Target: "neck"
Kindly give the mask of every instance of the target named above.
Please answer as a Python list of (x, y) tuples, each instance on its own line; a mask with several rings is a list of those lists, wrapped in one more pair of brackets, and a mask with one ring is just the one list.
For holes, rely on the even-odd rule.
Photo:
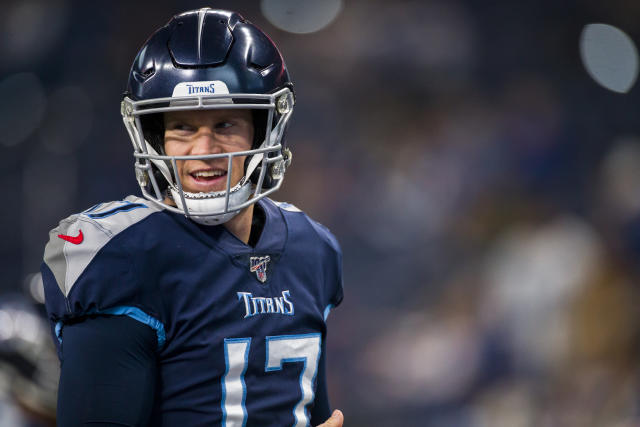
[[(252, 204), (240, 212), (230, 220), (222, 224), (225, 228), (240, 240), (246, 244), (248, 244), (250, 238), (251, 232), (254, 205)], [(176, 206), (174, 201), (167, 197), (164, 202), (173, 206)]]
[(240, 240), (246, 244), (248, 244), (251, 232), (254, 205), (252, 204), (240, 212), (230, 220), (223, 224), (225, 228)]

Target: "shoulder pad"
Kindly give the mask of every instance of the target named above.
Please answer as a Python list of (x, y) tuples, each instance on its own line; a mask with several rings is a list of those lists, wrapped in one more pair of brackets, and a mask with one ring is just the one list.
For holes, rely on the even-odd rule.
[(99, 204), (79, 214), (75, 214), (61, 221), (57, 227), (49, 232), (49, 241), (45, 247), (44, 261), (52, 272), (60, 289), (67, 297), (73, 285), (95, 256), (112, 238), (134, 224), (139, 222), (151, 214), (162, 210), (143, 199), (132, 195), (123, 200)]
[(312, 219), (304, 212), (292, 204), (286, 202), (282, 202), (271, 200), (278, 208), (284, 211), (296, 213), (301, 213), (306, 221), (323, 241), (336, 252), (341, 253), (340, 245), (335, 237), (327, 227)]

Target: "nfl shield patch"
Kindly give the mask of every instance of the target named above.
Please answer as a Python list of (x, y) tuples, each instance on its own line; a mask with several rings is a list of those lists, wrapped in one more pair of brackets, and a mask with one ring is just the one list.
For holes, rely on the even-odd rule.
[(262, 256), (250, 257), (250, 272), (255, 272), (258, 280), (262, 283), (266, 282), (267, 278), (267, 265), (270, 260), (270, 256)]

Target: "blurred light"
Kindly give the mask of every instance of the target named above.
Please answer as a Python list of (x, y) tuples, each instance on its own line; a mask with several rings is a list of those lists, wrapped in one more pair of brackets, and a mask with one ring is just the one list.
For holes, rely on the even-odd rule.
[(0, 82), (0, 97), (3, 101), (0, 107), (0, 144), (7, 146), (13, 146), (22, 142), (32, 134), (40, 124), (44, 114), (46, 99), (41, 82), (34, 73), (19, 73), (11, 75)]
[(40, 304), (45, 304), (45, 298), (42, 277), (40, 273), (34, 273), (26, 276), (24, 282), (24, 286), (27, 292), (31, 297), (35, 301)]
[[(32, 157), (28, 158), (23, 168), (24, 202), (24, 208), (26, 212), (24, 219), (25, 228), (32, 228), (31, 224), (39, 221), (45, 224), (58, 219), (61, 215), (65, 216), (69, 214), (68, 210), (75, 199), (78, 182), (78, 168), (76, 156), (47, 155), (39, 151)], [(31, 230), (24, 229), (23, 234), (26, 246)], [(42, 207), (46, 207), (45, 212)]]
[(580, 39), (580, 52), (583, 63), (589, 75), (600, 85), (612, 91), (622, 93), (628, 92), (635, 83), (638, 73), (638, 53), (635, 45), (629, 36), (619, 29), (608, 24), (588, 24), (583, 29)]
[(10, 380), (10, 374), (0, 371), (0, 426), (21, 426), (26, 424), (26, 421), (13, 403), (7, 399), (3, 399), (3, 388), (6, 388), (6, 394), (9, 394)]
[(35, 346), (38, 346), (42, 336), (43, 327), (43, 323), (41, 319), (31, 312), (21, 310), (17, 310), (13, 313), (15, 328), (17, 332), (16, 337), (17, 338)]
[(14, 332), (14, 325), (13, 320), (9, 312), (5, 310), (0, 309), (0, 341), (5, 340), (12, 339)]
[(640, 195), (638, 190), (640, 186), (640, 142), (635, 139), (624, 139), (617, 142), (616, 146), (606, 155), (601, 168), (602, 195), (605, 199), (604, 205), (625, 220), (633, 218), (640, 213)]
[(519, 225), (507, 230), (495, 243), (486, 260), (485, 281), (490, 285), (481, 307), (484, 322), (506, 332), (507, 344), (522, 368), (545, 368), (561, 361), (566, 356), (568, 349), (568, 308), (575, 296), (597, 272), (603, 251), (601, 239), (591, 224), (578, 217), (567, 214), (557, 217), (548, 223), (540, 225)]
[(48, 101), (49, 107), (40, 132), (43, 144), (49, 151), (60, 154), (67, 154), (73, 152), (87, 137), (91, 129), (93, 117), (92, 101), (82, 87), (72, 86), (58, 89), (51, 94)]
[(479, 341), (475, 332), (468, 321), (460, 313), (448, 312), (438, 317), (427, 318), (421, 313), (410, 313), (399, 318), (391, 330), (380, 334), (370, 347), (365, 351), (363, 363), (370, 375), (382, 381), (384, 385), (372, 398), (377, 399), (383, 396), (384, 402), (377, 401), (376, 405), (397, 405), (398, 401), (420, 404), (437, 403), (458, 398), (468, 390), (476, 375), (480, 360)]
[(534, 420), (536, 420), (535, 401), (535, 397), (530, 386), (525, 382), (516, 380), (503, 382), (486, 389), (485, 393), (481, 393), (474, 403), (474, 417), (477, 423), (472, 425), (498, 427), (521, 427), (535, 425)]
[(337, 16), (342, 8), (342, 0), (325, 0), (321, 1), (311, 0), (261, 0), (261, 11), (272, 24), (280, 29), (288, 32), (302, 34), (316, 32), (328, 26)]
[(17, 2), (12, 5), (3, 7), (3, 13), (0, 17), (0, 52), (7, 57), (11, 58), (11, 64), (4, 64), (5, 66), (31, 62), (50, 51), (54, 45), (60, 38), (68, 20), (68, 12), (69, 8), (67, 2), (63, 0), (30, 0)]

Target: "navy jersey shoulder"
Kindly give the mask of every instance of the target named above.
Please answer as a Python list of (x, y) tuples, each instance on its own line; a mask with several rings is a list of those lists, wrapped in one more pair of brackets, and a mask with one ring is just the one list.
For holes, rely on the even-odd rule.
[(120, 314), (118, 310), (128, 310), (132, 317), (145, 315), (138, 305), (140, 291), (135, 271), (134, 256), (126, 238), (128, 231), (151, 215), (161, 211), (145, 200), (132, 195), (123, 200), (98, 204), (87, 210), (64, 219), (49, 234), (49, 240), (45, 248), (44, 261), (41, 268), (45, 292), (47, 309), (50, 319), (57, 328), (58, 336), (64, 320), (93, 313)]
[(270, 201), (281, 211), (289, 227), (290, 239), (296, 242), (296, 252), (304, 252), (315, 248), (319, 253), (313, 251), (307, 255), (309, 261), (313, 263), (319, 263), (323, 268), (322, 274), (331, 276), (327, 278), (327, 291), (331, 293), (328, 304), (330, 309), (340, 304), (343, 298), (342, 257), (342, 250), (336, 238), (327, 227), (312, 219), (305, 213), (290, 203)]
[(244, 244), (222, 226), (201, 226), (179, 214), (156, 208), (143, 199), (129, 197), (124, 201), (101, 205), (65, 220), (51, 234), (42, 269), (48, 314), (62, 340), (65, 323), (92, 313), (127, 315), (148, 325), (156, 331), (158, 340), (157, 352), (163, 386), (158, 394), (152, 418), (152, 425), (215, 425), (225, 420), (244, 425), (304, 425), (328, 416), (328, 404), (316, 406), (319, 390), (326, 390), (324, 368), (324, 347), (327, 313), (342, 300), (341, 255), (339, 246), (329, 231), (292, 206), (263, 199), (259, 203), (266, 217), (262, 234), (254, 247)]
[(279, 202), (268, 200), (280, 209), (284, 216), (291, 219), (289, 221), (302, 221), (294, 226), (300, 227), (300, 231), (305, 232), (305, 222), (316, 233), (317, 237), (339, 256), (341, 256), (341, 249), (337, 240), (327, 227), (312, 219), (304, 212), (292, 204), (285, 202)]

